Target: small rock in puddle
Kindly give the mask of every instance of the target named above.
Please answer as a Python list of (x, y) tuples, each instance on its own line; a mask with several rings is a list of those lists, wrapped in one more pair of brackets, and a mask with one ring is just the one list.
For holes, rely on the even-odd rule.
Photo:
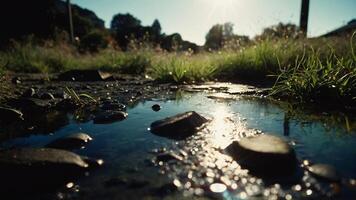
[(17, 110), (9, 108), (1, 107), (0, 108), (0, 123), (2, 122), (7, 123), (19, 121), (25, 120), (23, 118), (23, 113)]
[(207, 98), (219, 100), (233, 100), (237, 98), (232, 95), (224, 93), (215, 93), (217, 94), (212, 94), (208, 96), (207, 97)]
[(99, 107), (103, 110), (111, 110), (124, 111), (126, 110), (126, 106), (125, 105), (120, 103), (116, 101), (111, 101), (105, 100), (107, 101), (104, 101), (102, 105)]
[(161, 106), (157, 104), (155, 104), (152, 106), (152, 110), (156, 112), (159, 112), (157, 111), (161, 110)]
[(96, 124), (107, 124), (119, 121), (121, 121), (127, 118), (128, 114), (124, 112), (120, 111), (106, 111), (99, 113), (93, 120), (95, 125)]
[(89, 164), (80, 156), (74, 153), (68, 151), (48, 148), (22, 148), (20, 149), (0, 150), (0, 173), (2, 181), (6, 184), (0, 190), (10, 191), (39, 190), (43, 188), (57, 187), (80, 176), (84, 175), (86, 171), (90, 168)]
[(92, 139), (88, 134), (84, 133), (76, 133), (63, 138), (58, 138), (60, 139), (55, 140), (47, 145), (45, 146), (51, 148), (64, 149), (68, 149), (68, 150), (80, 148), (86, 145), (86, 144), (92, 140)]
[(30, 88), (26, 90), (25, 90), (23, 94), (22, 93), (22, 97), (26, 97), (29, 98), (35, 96), (36, 92), (34, 88)]
[(98, 70), (70, 70), (59, 75), (58, 78), (61, 81), (110, 81), (114, 80), (111, 74)]
[(335, 168), (333, 166), (325, 164), (315, 164), (308, 167), (307, 168), (308, 171), (314, 176), (328, 181), (335, 182), (339, 182), (341, 179)]
[(31, 113), (34, 112), (43, 112), (47, 110), (47, 109), (51, 107), (51, 103), (49, 100), (45, 100), (34, 98), (21, 98), (19, 99), (14, 99), (9, 101), (9, 103), (10, 105), (21, 109), (22, 111)]
[(296, 171), (297, 162), (294, 150), (290, 147), (288, 143), (281, 138), (276, 136), (266, 134), (262, 134), (254, 137), (248, 137), (244, 138), (239, 141), (235, 141), (226, 148), (226, 150), (242, 167), (246, 168), (256, 175), (261, 176), (274, 176), (291, 174)]
[(198, 131), (196, 130), (204, 124), (204, 123), (208, 122), (208, 120), (197, 113), (193, 111), (189, 111), (184, 113), (153, 122), (151, 125), (150, 131), (154, 134), (165, 137), (178, 140), (186, 138), (192, 135)]
[(41, 96), (41, 99), (48, 100), (54, 100), (55, 98), (53, 94), (46, 92), (47, 93), (43, 93)]
[(161, 153), (156, 156), (156, 161), (159, 162), (167, 162), (175, 160), (176, 161), (182, 161), (183, 159), (182, 157), (172, 152), (168, 153)]

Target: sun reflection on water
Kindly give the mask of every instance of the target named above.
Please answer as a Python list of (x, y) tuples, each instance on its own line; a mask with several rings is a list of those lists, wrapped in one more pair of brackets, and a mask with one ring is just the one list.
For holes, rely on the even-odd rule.
[(221, 149), (225, 149), (233, 140), (237, 140), (242, 137), (244, 133), (243, 131), (244, 127), (243, 123), (239, 119), (236, 113), (232, 113), (230, 109), (225, 105), (220, 105), (212, 112), (213, 118), (213, 119), (210, 123), (207, 128), (209, 130), (210, 134), (210, 136), (206, 139), (208, 139), (210, 143), (214, 145), (214, 147)]

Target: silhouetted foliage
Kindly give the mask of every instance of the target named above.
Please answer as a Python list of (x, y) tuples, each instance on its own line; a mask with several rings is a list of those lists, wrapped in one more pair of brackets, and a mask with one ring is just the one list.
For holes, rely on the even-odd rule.
[(79, 49), (82, 51), (97, 52), (101, 49), (103, 49), (107, 47), (108, 46), (108, 42), (107, 35), (102, 31), (95, 30), (91, 32), (83, 37), (80, 41)]
[[(19, 40), (30, 35), (34, 35), (36, 39), (54, 39), (58, 32), (68, 31), (68, 11), (66, 3), (61, 0), (41, 0), (25, 1), (14, 0), (3, 2), (0, 8), (0, 24), (7, 29), (1, 32), (0, 37), (0, 44), (6, 44), (11, 39)], [(75, 36), (81, 37), (96, 29), (105, 30), (104, 21), (100, 19), (91, 11), (80, 7), (76, 5), (72, 5), (74, 32)]]
[(262, 40), (271, 39), (271, 40), (284, 38), (287, 39), (296, 39), (303, 35), (302, 34), (302, 32), (300, 32), (298, 26), (297, 26), (294, 24), (289, 23), (287, 24), (279, 23), (279, 24), (266, 28), (263, 30), (262, 34), (256, 37), (256, 40)]
[(128, 50), (132, 42), (145, 43), (149, 43), (155, 46), (160, 45), (164, 49), (168, 51), (179, 51), (188, 50), (197, 51), (198, 47), (196, 44), (183, 40), (180, 34), (176, 33), (167, 36), (162, 33), (161, 26), (158, 20), (156, 19), (151, 26), (142, 26), (141, 21), (136, 18), (130, 14), (118, 14), (113, 17), (111, 24), (111, 29), (113, 33), (115, 39), (122, 50)]
[(206, 37), (205, 47), (210, 50), (218, 50), (224, 47), (227, 48), (236, 48), (244, 44), (245, 43), (249, 42), (249, 38), (247, 36), (243, 36), (235, 35), (233, 32), (233, 24), (231, 23), (226, 23), (224, 24), (217, 24), (212, 27), (207, 34)]

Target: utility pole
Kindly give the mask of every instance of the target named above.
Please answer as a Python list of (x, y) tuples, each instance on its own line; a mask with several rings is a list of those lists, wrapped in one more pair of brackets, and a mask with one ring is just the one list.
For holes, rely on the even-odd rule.
[(72, 13), (71, 4), (70, 0), (66, 0), (68, 9), (69, 26), (70, 39), (73, 44), (74, 42), (74, 33), (73, 26)]
[(310, 1), (308, 0), (302, 0), (301, 12), (300, 19), (300, 30), (305, 38), (306, 36), (307, 38), (308, 25), (309, 9), (309, 5)]

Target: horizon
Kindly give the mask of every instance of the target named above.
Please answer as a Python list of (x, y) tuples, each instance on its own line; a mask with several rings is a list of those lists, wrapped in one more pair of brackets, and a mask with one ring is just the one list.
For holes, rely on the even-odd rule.
[[(291, 23), (299, 26), (301, 0), (273, 0), (269, 1), (255, 0), (248, 1), (238, 0), (182, 0), (178, 1), (168, 0), (157, 0), (153, 3), (148, 0), (103, 0), (99, 2), (92, 0), (72, 0), (72, 3), (93, 11), (97, 16), (105, 21), (105, 26), (109, 28), (113, 15), (120, 13), (130, 13), (141, 21), (144, 26), (151, 25), (156, 18), (160, 21), (162, 28), (162, 32), (167, 34), (178, 33), (182, 35), (183, 39), (202, 45), (205, 43), (205, 35), (213, 25), (228, 22), (234, 23), (234, 33), (241, 35), (245, 35), (252, 38), (261, 33), (264, 28), (281, 23)], [(356, 1), (340, 0), (310, 0), (310, 8), (308, 32), (308, 37), (316, 37), (322, 35), (346, 24), (356, 17), (356, 13), (352, 12), (356, 9)], [(336, 13), (331, 17), (328, 15), (332, 12)]]

